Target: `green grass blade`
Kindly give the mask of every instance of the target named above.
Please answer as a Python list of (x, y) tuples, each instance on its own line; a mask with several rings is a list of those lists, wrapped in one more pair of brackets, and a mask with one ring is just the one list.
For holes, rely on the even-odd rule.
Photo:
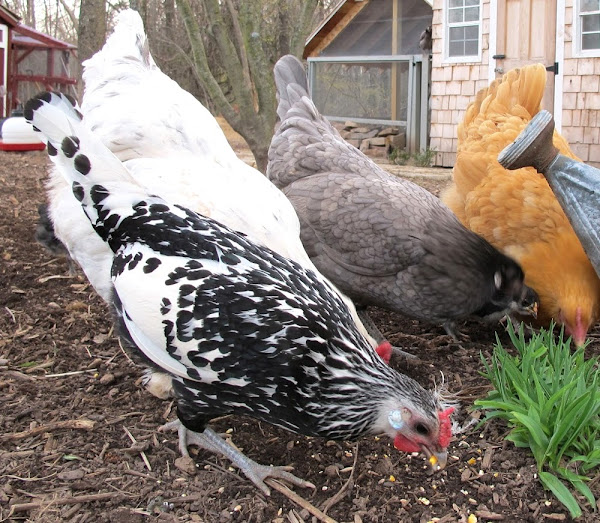
[(545, 449), (548, 445), (549, 439), (543, 431), (538, 420), (529, 415), (525, 415), (519, 412), (514, 412), (513, 414), (516, 419), (528, 430), (537, 446)]
[(490, 361), (480, 354), (485, 377), (490, 380), (494, 388), (482, 399), (476, 401), (475, 406), (485, 412), (484, 422), (494, 418), (505, 419), (510, 429), (507, 439), (519, 447), (529, 448), (537, 463), (540, 480), (568, 509), (572, 517), (581, 516), (581, 508), (570, 489), (579, 493), (595, 508), (595, 498), (587, 483), (586, 474), (600, 465), (600, 382), (599, 357), (586, 359), (582, 348), (571, 352), (570, 339), (565, 340), (563, 331), (555, 338), (552, 329), (535, 334), (526, 342), (522, 325), (517, 332), (509, 323), (507, 331), (515, 350), (510, 352), (503, 348), (498, 336)]
[(556, 476), (544, 471), (539, 471), (539, 476), (542, 483), (546, 488), (553, 492), (556, 497), (569, 511), (572, 518), (576, 518), (582, 515), (582, 511), (573, 495), (569, 490)]
[(596, 499), (594, 495), (590, 489), (584, 481), (585, 478), (565, 468), (561, 468), (557, 471), (578, 490), (587, 500), (592, 507), (596, 507)]

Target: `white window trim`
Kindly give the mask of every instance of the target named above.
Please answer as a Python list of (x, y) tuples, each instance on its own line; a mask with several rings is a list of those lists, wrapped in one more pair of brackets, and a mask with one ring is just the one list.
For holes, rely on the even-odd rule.
[(574, 29), (575, 27), (572, 50), (573, 57), (600, 57), (600, 49), (586, 50), (581, 49), (581, 27), (580, 4), (580, 0), (575, 0), (574, 19)]
[(453, 64), (460, 63), (480, 63), (482, 58), (482, 22), (483, 4), (482, 0), (479, 0), (479, 18), (478, 22), (466, 23), (462, 25), (474, 25), (478, 23), (479, 28), (478, 37), (478, 54), (465, 56), (453, 57), (449, 57), (449, 29), (450, 27), (448, 21), (448, 1), (444, 1), (443, 18), (444, 50), (444, 56), (443, 63)]

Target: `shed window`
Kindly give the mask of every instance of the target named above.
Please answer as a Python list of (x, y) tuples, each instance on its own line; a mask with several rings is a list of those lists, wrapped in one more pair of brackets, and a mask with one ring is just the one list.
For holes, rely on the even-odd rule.
[(592, 54), (597, 56), (600, 49), (600, 0), (578, 0), (578, 18), (577, 22), (578, 36), (578, 50), (583, 54)]
[(478, 57), (480, 52), (480, 41), (481, 11), (480, 0), (449, 0), (446, 4), (446, 57), (453, 59), (459, 59), (465, 57)]
[[(337, 120), (360, 119), (386, 121), (407, 121), (408, 90), (410, 66), (408, 60), (384, 63), (340, 63), (314, 62), (315, 71), (313, 89), (313, 99), (320, 111), (330, 119)], [(396, 89), (391, 87), (395, 81)], [(391, 99), (395, 94), (396, 100)]]

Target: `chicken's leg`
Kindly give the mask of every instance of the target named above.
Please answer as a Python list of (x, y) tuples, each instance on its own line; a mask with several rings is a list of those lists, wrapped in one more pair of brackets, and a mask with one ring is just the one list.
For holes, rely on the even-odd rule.
[(160, 431), (171, 430), (177, 430), (179, 438), (179, 448), (183, 456), (189, 457), (188, 446), (195, 445), (211, 452), (218, 453), (228, 458), (234, 464), (260, 489), (267, 495), (270, 495), (270, 490), (264, 482), (265, 479), (270, 477), (284, 480), (301, 487), (316, 488), (314, 484), (297, 477), (289, 472), (292, 467), (278, 467), (261, 465), (252, 460), (230, 445), (211, 429), (207, 427), (202, 433), (197, 433), (186, 428), (178, 419), (161, 427)]

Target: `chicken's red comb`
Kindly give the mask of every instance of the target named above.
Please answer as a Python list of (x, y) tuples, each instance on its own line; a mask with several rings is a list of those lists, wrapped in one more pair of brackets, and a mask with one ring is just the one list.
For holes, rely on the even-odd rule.
[(392, 354), (392, 347), (391, 345), (388, 341), (384, 341), (376, 347), (376, 351), (377, 353), (383, 360), (388, 365)]
[(439, 413), (440, 431), (438, 441), (439, 444), (444, 450), (448, 445), (452, 436), (452, 429), (450, 417), (454, 410), (454, 407), (450, 407), (445, 410)]

